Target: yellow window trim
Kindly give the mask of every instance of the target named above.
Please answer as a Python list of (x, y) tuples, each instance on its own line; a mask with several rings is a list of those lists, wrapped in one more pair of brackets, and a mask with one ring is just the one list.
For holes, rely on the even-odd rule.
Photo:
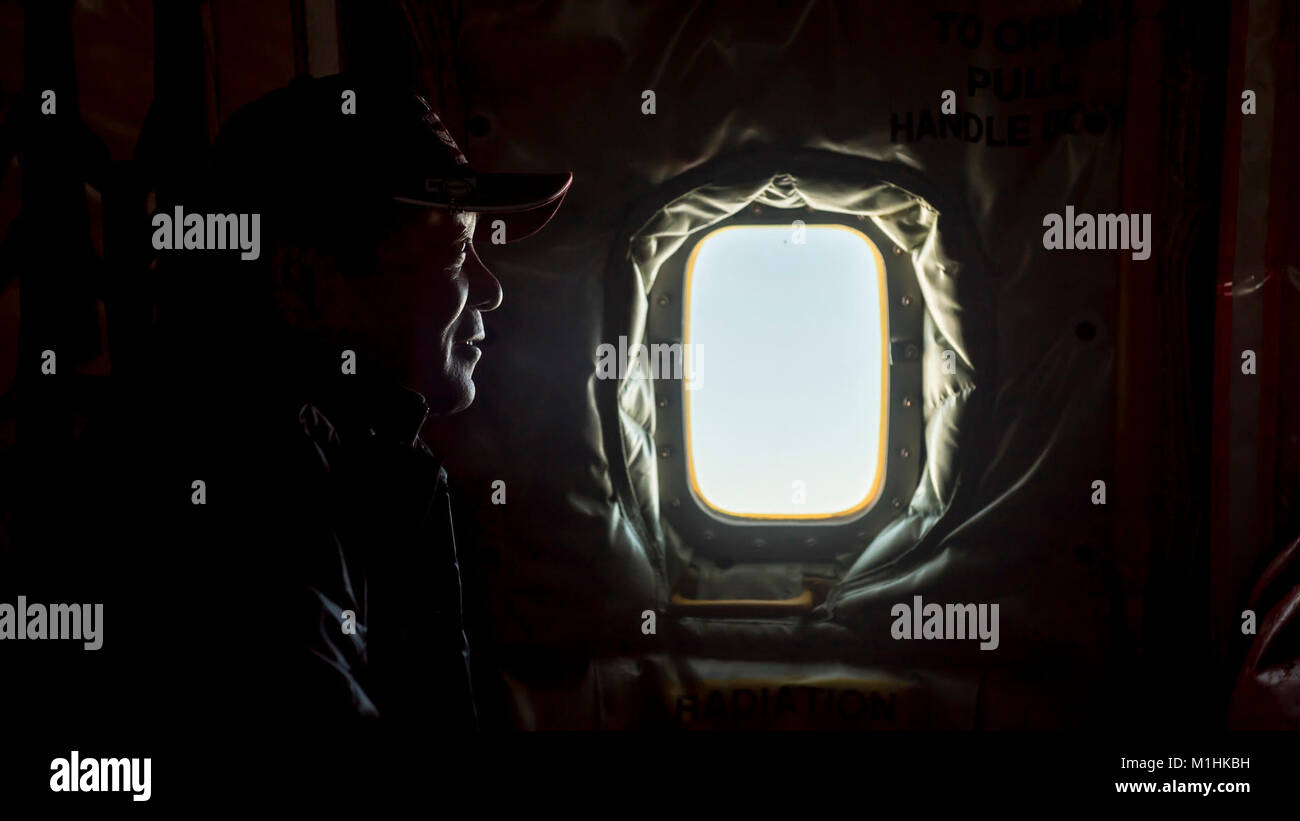
[[(764, 514), (735, 512), (717, 506), (707, 499), (699, 487), (694, 466), (690, 422), (690, 391), (683, 384), (683, 409), (689, 482), (692, 492), (710, 510), (728, 516), (742, 519), (784, 521), (803, 520), (827, 520), (848, 517), (865, 509), (879, 499), (888, 449), (887, 443), (889, 400), (889, 370), (888, 366), (889, 316), (886, 288), (886, 270), (882, 254), (876, 244), (862, 232), (849, 226), (831, 223), (805, 226), (809, 228), (828, 228), (850, 232), (863, 240), (872, 251), (877, 265), (877, 278), (880, 300), (881, 352), (882, 358), (880, 371), (882, 380), (878, 458), (872, 481), (864, 498), (852, 507), (838, 512), (811, 514)], [(768, 228), (782, 230), (790, 230), (787, 225), (732, 225), (716, 229), (703, 236), (695, 245), (687, 261), (684, 284), (683, 309), (683, 340), (685, 349), (690, 350), (690, 313), (691, 283), (698, 254), (707, 240), (717, 234), (734, 229)], [(689, 371), (691, 358), (683, 357)], [(687, 373), (686, 382), (694, 378)]]

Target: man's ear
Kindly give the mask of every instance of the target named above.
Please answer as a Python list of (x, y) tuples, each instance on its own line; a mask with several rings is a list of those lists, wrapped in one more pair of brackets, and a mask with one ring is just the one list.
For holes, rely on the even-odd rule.
[(295, 330), (306, 331), (320, 329), (327, 315), (330, 303), (335, 296), (332, 292), (336, 285), (337, 272), (327, 259), (312, 249), (281, 245), (274, 253), (272, 259), (273, 299), (278, 312), (288, 326)]

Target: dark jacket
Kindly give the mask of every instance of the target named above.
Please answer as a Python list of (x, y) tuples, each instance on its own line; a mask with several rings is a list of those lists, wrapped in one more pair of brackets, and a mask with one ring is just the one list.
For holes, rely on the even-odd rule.
[(275, 608), (275, 629), (264, 636), (264, 648), (287, 687), (276, 687), (287, 714), (300, 717), (380, 716), (443, 728), (470, 729), (476, 726), (468, 641), (464, 630), (461, 583), (445, 470), (418, 434), (428, 411), (422, 395), (398, 388), (381, 393), (369, 388), (298, 404), (292, 419), (271, 448), (265, 510), (279, 555), (271, 577), (286, 599)]

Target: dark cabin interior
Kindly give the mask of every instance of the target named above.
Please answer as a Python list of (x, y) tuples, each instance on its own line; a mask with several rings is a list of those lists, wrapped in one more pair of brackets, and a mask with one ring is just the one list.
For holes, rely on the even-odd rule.
[[(211, 743), (254, 745), (281, 709), (255, 691), (302, 648), (278, 633), (278, 619), (320, 619), (350, 692), (333, 707), (368, 726), (447, 729), (467, 703), (478, 735), (520, 731), (773, 732), (1049, 731), (1054, 740), (1123, 733), (1229, 739), (1300, 726), (1300, 359), (1300, 160), (1291, 135), (1300, 127), (1300, 6), (1278, 0), (1193, 4), (1160, 1), (680, 3), (361, 0), (11, 0), (0, 4), (0, 663), (15, 737), (41, 738), (11, 771), (48, 800), (46, 762), (76, 747), (62, 726), (103, 729), (106, 756), (125, 713), (146, 737), (229, 712), (249, 726), (216, 723)], [(420, 434), (452, 559), (361, 523), (412, 486), (387, 468), (356, 481), (352, 498), (281, 481), (274, 449), (232, 432), (272, 414), (272, 389), (307, 380), (296, 366), (273, 366), (250, 317), (273, 306), (324, 335), (331, 321), (424, 343), (444, 332), (438, 319), (382, 288), (374, 299), (322, 297), (381, 285), (330, 279), (267, 207), (260, 239), (239, 222), (184, 222), (247, 177), (271, 189), (292, 164), (298, 187), (276, 203), (342, 247), (362, 248), (367, 230), (331, 203), (345, 185), (376, 186), (406, 148), (395, 133), (354, 153), (336, 136), (379, 106), (379, 86), (427, 101), (425, 124), (448, 152), (400, 213), (476, 214), (464, 311), (485, 333), (455, 341), (473, 404), (441, 414), (432, 393)], [(300, 503), (332, 521), (347, 592), (302, 606), (285, 580), (320, 558), (294, 558), (274, 516), (308, 528)], [(423, 687), (427, 648), (446, 639), (466, 650), (471, 695)], [(238, 156), (240, 110), (283, 87), (329, 89), (329, 112), (275, 101)], [(60, 640), (55, 603), (102, 602), (103, 647)], [(339, 483), (352, 434), (323, 403), (315, 448)], [(376, 355), (350, 361), (331, 347), (329, 384), (361, 384)], [(314, 271), (314, 304), (284, 309), (300, 271)], [(1110, 753), (1087, 789), (1111, 792)], [(1191, 744), (1145, 755), (1189, 756), (1213, 753)], [(332, 714), (312, 726), (358, 726)]]

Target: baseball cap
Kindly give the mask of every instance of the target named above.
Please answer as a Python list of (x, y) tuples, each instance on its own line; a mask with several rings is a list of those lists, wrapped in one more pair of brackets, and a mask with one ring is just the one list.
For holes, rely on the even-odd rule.
[(470, 163), (430, 104), (418, 93), (361, 76), (343, 74), (320, 78), (301, 78), (235, 111), (218, 136), (213, 151), (213, 181), (220, 198), (260, 209), (285, 233), (310, 229), (327, 232), (345, 230), (353, 219), (363, 219), (381, 203), (390, 202), (480, 214), (476, 234), (488, 236), (498, 218), (505, 223), (504, 242), (515, 242), (535, 234), (553, 218), (572, 182), (572, 173), (479, 173)]

